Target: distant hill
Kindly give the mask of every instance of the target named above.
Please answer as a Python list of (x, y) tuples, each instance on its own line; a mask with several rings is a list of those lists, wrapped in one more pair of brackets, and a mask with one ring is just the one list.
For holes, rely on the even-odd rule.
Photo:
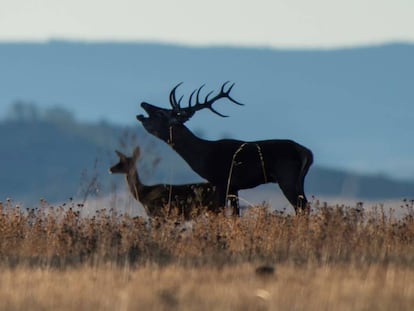
[[(118, 149), (128, 153), (138, 144), (142, 147), (143, 155), (140, 160), (140, 171), (143, 179), (149, 183), (172, 177), (158, 173), (164, 171), (174, 162), (180, 161), (178, 156), (169, 150), (168, 146), (160, 143), (154, 138), (150, 136), (140, 127), (114, 126), (105, 122), (95, 123), (83, 123), (76, 121), (73, 115), (68, 111), (58, 108), (41, 109), (31, 103), (19, 102), (10, 107), (12, 112), (7, 120), (0, 122), (0, 202), (9, 196), (18, 202), (36, 204), (41, 197), (52, 202), (61, 202), (73, 197), (82, 200), (87, 197), (110, 195), (113, 187), (117, 184), (123, 183), (122, 178), (109, 176), (108, 168), (117, 161), (114, 150)], [(189, 170), (185, 171), (185, 163), (181, 162), (174, 174), (174, 178), (182, 181), (199, 178)]]
[[(119, 176), (109, 176), (108, 167), (118, 161), (113, 150), (118, 149), (128, 154), (137, 143), (143, 150), (139, 167), (143, 180), (147, 183), (165, 182), (180, 183), (200, 181), (201, 179), (165, 144), (149, 135), (140, 126), (128, 127), (115, 126), (104, 122), (92, 124), (79, 122), (68, 112), (63, 110), (39, 110), (35, 107), (25, 104), (12, 108), (16, 113), (13, 118), (0, 122), (0, 202), (11, 196), (15, 201), (35, 206), (41, 197), (51, 202), (63, 202), (72, 197), (80, 200), (96, 196), (108, 196), (114, 193), (115, 189), (125, 189), (123, 178)], [(360, 200), (371, 200), (413, 198), (414, 182), (397, 181), (381, 176), (355, 174), (343, 171), (313, 166), (306, 180), (306, 191), (308, 195), (353, 198)]]
[[(84, 125), (73, 122), (62, 124), (44, 120), (26, 120), (22, 121), (11, 120), (0, 123), (0, 140), (1, 144), (0, 151), (0, 187), (1, 199), (11, 197), (19, 201), (36, 203), (41, 197), (53, 201), (63, 201), (80, 194), (82, 182), (86, 183), (94, 172), (95, 159), (111, 145), (119, 130), (112, 128), (103, 124), (95, 125)], [(81, 180), (83, 175), (85, 180)]]
[(292, 138), (313, 150), (316, 165), (333, 167), (362, 173), (383, 174), (396, 178), (414, 179), (414, 145), (406, 141), (413, 135), (414, 95), (412, 82), (414, 78), (414, 44), (397, 44), (329, 50), (284, 50), (260, 48), (214, 47), (191, 47), (159, 44), (110, 42), (98, 43), (53, 41), (44, 43), (0, 43), (0, 119), (8, 113), (8, 105), (17, 100), (33, 101), (40, 105), (50, 107), (60, 105), (74, 114), (80, 122), (97, 123), (103, 120), (120, 125), (136, 126), (135, 114), (142, 113), (139, 103), (145, 101), (168, 107), (168, 93), (175, 84), (184, 81), (178, 91), (186, 103), (189, 92), (206, 82), (205, 92), (218, 89), (223, 81), (230, 80), (236, 83), (232, 94), (246, 105), (240, 108), (227, 102), (218, 103), (217, 109), (232, 117), (223, 119), (206, 111), (199, 112), (187, 125), (211, 139), (231, 137), (247, 140), (274, 138)]

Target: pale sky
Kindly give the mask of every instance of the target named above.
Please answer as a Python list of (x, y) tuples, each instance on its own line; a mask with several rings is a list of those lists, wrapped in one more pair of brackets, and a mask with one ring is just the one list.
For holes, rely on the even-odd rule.
[(0, 0), (0, 41), (44, 41), (52, 39), (117, 41), (143, 41), (168, 42), (195, 45), (222, 45), (284, 47), (296, 48), (307, 47), (338, 47), (373, 44), (399, 41), (414, 42), (414, 0), (209, 0), (203, 1), (191, 0), (25, 0)]

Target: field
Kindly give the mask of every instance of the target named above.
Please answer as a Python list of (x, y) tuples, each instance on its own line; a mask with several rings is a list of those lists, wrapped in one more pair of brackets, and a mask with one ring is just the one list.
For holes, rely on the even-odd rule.
[(166, 217), (149, 221), (118, 214), (113, 210), (101, 210), (93, 217), (80, 217), (81, 206), (71, 202), (61, 206), (53, 207), (42, 201), (37, 209), (23, 210), (9, 201), (0, 204), (0, 310), (242, 310), (410, 310), (414, 302), (414, 202), (403, 202), (393, 210), (384, 210), (383, 206), (363, 207), (332, 206), (315, 202), (311, 216), (294, 216), (281, 212), (271, 212), (264, 206), (251, 208), (242, 218), (204, 213), (191, 222), (185, 222), (173, 213)]

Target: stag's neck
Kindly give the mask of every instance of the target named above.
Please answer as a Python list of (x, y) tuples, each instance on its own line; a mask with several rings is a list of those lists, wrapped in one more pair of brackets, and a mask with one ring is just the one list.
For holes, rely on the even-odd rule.
[(187, 156), (193, 158), (195, 154), (203, 154), (209, 150), (209, 145), (211, 142), (207, 140), (202, 139), (194, 135), (188, 128), (183, 125), (177, 125), (170, 128), (170, 134), (169, 143), (173, 149), (179, 153), (183, 158), (187, 160)]
[(197, 160), (203, 157), (199, 155), (204, 155), (210, 150), (210, 146), (211, 142), (200, 138), (194, 135), (188, 128), (183, 125), (177, 125), (170, 128), (170, 136), (169, 143), (176, 152), (197, 172), (198, 166), (202, 164), (201, 160), (199, 164)]

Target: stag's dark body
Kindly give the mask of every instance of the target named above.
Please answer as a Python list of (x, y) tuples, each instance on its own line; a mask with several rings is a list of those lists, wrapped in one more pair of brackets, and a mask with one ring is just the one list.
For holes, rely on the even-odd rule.
[[(147, 103), (140, 104), (148, 114), (148, 118), (141, 115), (137, 117), (147, 131), (169, 144), (189, 165), (193, 170), (216, 187), (222, 207), (226, 205), (226, 194), (237, 196), (238, 190), (252, 188), (265, 183), (278, 183), (282, 191), (297, 213), (297, 208), (306, 208), (307, 200), (304, 191), (304, 179), (313, 160), (313, 156), (310, 150), (291, 140), (267, 140), (250, 142), (228, 139), (213, 141), (204, 140), (197, 137), (181, 122), (171, 115), (171, 110), (157, 107)], [(236, 207), (236, 213), (240, 212)]]

